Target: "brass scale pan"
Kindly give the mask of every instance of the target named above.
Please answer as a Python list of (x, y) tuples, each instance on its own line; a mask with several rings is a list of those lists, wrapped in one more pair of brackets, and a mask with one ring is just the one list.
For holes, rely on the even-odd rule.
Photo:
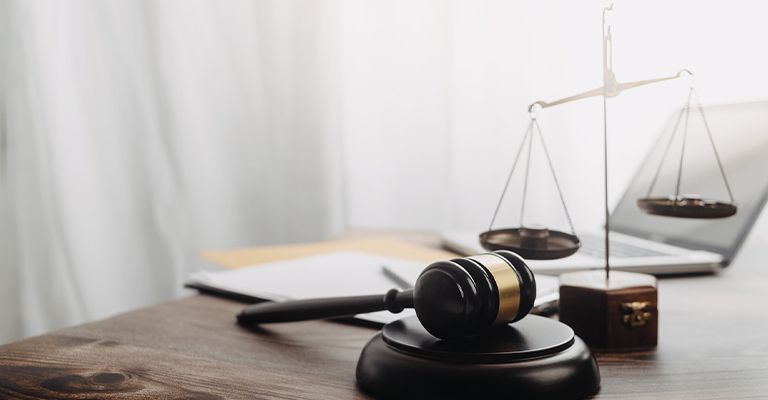
[(649, 214), (663, 216), (683, 218), (706, 219), (726, 218), (735, 215), (738, 207), (731, 203), (722, 202), (688, 195), (689, 196), (652, 197), (637, 199), (637, 206), (643, 211)]
[(554, 230), (550, 230), (541, 226), (523, 226), (516, 228), (493, 229), (493, 225), (504, 198), (505, 193), (527, 140), (528, 153), (523, 190), (523, 203), (520, 215), (521, 223), (523, 218), (528, 181), (528, 171), (530, 167), (531, 153), (534, 136), (538, 136), (542, 148), (563, 208), (572, 232), (575, 231), (563, 197), (548, 150), (536, 118), (531, 118), (530, 122), (519, 147), (505, 185), (490, 223), (489, 229), (479, 235), (479, 240), (482, 247), (488, 251), (503, 250), (509, 250), (526, 259), (546, 260), (563, 258), (574, 254), (581, 247), (581, 243), (576, 235)]
[(479, 237), (482, 247), (489, 251), (502, 250), (509, 250), (514, 252), (526, 259), (546, 260), (563, 258), (574, 254), (581, 247), (581, 243), (577, 236), (563, 232), (539, 227), (523, 227), (519, 228), (495, 229), (481, 233)]
[[(648, 214), (660, 216), (697, 219), (712, 219), (729, 217), (736, 214), (737, 209), (731, 189), (708, 123), (693, 86), (690, 91), (684, 108), (680, 110), (677, 119), (651, 183), (646, 197), (638, 199), (636, 203), (639, 209)], [(689, 116), (691, 108), (691, 103), (694, 99), (715, 157), (720, 174), (731, 202), (725, 202), (703, 198), (699, 195), (693, 194), (679, 194), (682, 177), (683, 159), (687, 141)], [(675, 194), (665, 197), (652, 197), (651, 193), (656, 185), (660, 173), (674, 140), (681, 122), (684, 118), (682, 143), (680, 161), (678, 168)]]

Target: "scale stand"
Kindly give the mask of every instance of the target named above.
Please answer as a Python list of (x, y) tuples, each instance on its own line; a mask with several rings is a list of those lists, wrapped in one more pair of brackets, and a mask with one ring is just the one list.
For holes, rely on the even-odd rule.
[(603, 10), (602, 19), (603, 45), (603, 86), (575, 95), (552, 101), (536, 101), (529, 106), (528, 113), (533, 113), (535, 108), (547, 108), (591, 97), (602, 96), (603, 100), (604, 215), (605, 219), (604, 234), (604, 250), (605, 258), (604, 271), (590, 271), (565, 274), (560, 277), (560, 320), (572, 327), (579, 336), (593, 349), (614, 351), (619, 350), (633, 350), (654, 348), (657, 343), (658, 316), (656, 279), (651, 275), (610, 271), (610, 213), (608, 199), (608, 144), (607, 99), (617, 96), (626, 90), (692, 75), (689, 70), (684, 69), (671, 76), (623, 83), (618, 81), (613, 70), (611, 25), (607, 20), (608, 14), (614, 8), (612, 4)]

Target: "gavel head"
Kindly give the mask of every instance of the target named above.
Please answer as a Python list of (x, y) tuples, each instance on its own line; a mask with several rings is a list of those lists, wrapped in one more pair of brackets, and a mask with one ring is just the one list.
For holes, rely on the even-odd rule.
[(495, 326), (517, 321), (527, 315), (533, 306), (536, 295), (536, 285), (534, 276), (522, 258), (510, 251), (502, 250), (496, 252), (432, 263), (421, 273), (414, 287), (414, 306), (419, 320), (425, 329), (435, 337), (447, 339), (476, 336)]

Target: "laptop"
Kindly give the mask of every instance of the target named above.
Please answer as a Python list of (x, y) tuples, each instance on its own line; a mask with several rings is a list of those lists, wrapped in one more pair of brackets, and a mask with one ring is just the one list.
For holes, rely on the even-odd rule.
[[(712, 133), (738, 208), (736, 215), (727, 218), (706, 220), (665, 217), (646, 214), (637, 208), (636, 199), (646, 196), (654, 175), (660, 163), (677, 117), (675, 112), (647, 156), (610, 216), (610, 262), (613, 269), (661, 275), (716, 272), (731, 262), (759, 216), (768, 197), (768, 101), (705, 107), (704, 111)], [(692, 107), (680, 194), (699, 193), (704, 197), (727, 201), (728, 195), (717, 166), (715, 157), (696, 109)], [(602, 227), (597, 226), (586, 230), (576, 230), (583, 246), (575, 255), (557, 260), (528, 260), (529, 266), (537, 273), (556, 275), (567, 272), (603, 268), (604, 256)], [(674, 194), (679, 159), (682, 131), (680, 131), (672, 145), (653, 192), (654, 197)], [(441, 234), (443, 245), (447, 248), (463, 254), (474, 254), (486, 251), (479, 244), (478, 235), (483, 229), (472, 231), (445, 232)]]

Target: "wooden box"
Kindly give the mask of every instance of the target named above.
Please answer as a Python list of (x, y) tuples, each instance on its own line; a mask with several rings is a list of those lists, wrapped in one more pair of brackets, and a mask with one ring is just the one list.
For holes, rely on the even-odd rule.
[(657, 289), (655, 276), (643, 274), (614, 271), (610, 272), (610, 280), (606, 281), (604, 271), (586, 271), (565, 274), (560, 276), (560, 320), (571, 327), (593, 350), (612, 351), (622, 351), (645, 350), (655, 348), (657, 344), (658, 325)]

